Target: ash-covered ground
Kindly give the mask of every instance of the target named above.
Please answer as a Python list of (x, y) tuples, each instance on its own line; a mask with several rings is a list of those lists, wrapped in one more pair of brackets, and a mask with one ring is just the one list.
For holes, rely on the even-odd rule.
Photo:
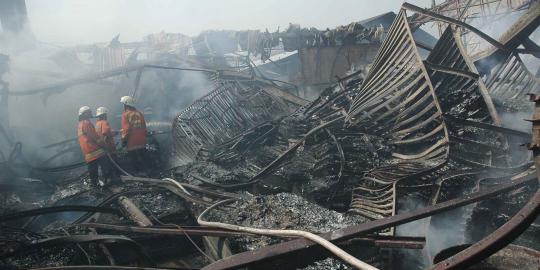
[[(289, 193), (278, 193), (278, 194), (253, 197), (249, 199), (236, 202), (227, 207), (220, 210), (215, 210), (208, 214), (207, 221), (217, 221), (242, 226), (258, 228), (292, 230), (303, 230), (315, 233), (323, 233), (366, 222), (365, 218), (358, 216), (339, 213), (320, 206), (297, 195)], [(232, 246), (236, 247), (235, 251), (240, 252), (250, 250), (255, 250), (261, 247), (280, 242), (283, 240), (277, 238), (263, 237), (241, 237), (231, 239)]]

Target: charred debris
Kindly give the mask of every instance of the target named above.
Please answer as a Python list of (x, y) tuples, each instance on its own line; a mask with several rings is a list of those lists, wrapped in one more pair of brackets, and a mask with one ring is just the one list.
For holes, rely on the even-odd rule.
[[(152, 34), (139, 43), (121, 43), (118, 35), (110, 43), (53, 50), (47, 58), (60, 69), (41, 70), (39, 83), (26, 84), (10, 74), (29, 71), (17, 69), (21, 58), (18, 53), (0, 56), (0, 269), (461, 269), (537, 269), (540, 264), (540, 199), (538, 165), (540, 88), (538, 58), (540, 51), (533, 35), (540, 22), (539, 1), (515, 1), (449, 0), (425, 9), (404, 2), (401, 10), (333, 29), (320, 30), (292, 25), (282, 31), (206, 31), (195, 37), (166, 33)], [(99, 96), (113, 99), (126, 94), (136, 97), (149, 121), (151, 175), (132, 175), (123, 152), (116, 153), (122, 182), (99, 189), (91, 188), (73, 130), (64, 123), (58, 127), (59, 136), (44, 137), (38, 143), (25, 144), (24, 130), (11, 115), (25, 99), (40, 98), (46, 108), (54, 97), (64, 97), (67, 102), (96, 88), (109, 90)], [(21, 38), (29, 45), (33, 39), (24, 31), (25, 12), (24, 1), (3, 1), (0, 16), (4, 28), (3, 41)], [(480, 29), (504, 15), (517, 14), (498, 36), (487, 35)], [(430, 35), (420, 27), (431, 24), (438, 28), (438, 35)], [(65, 77), (62, 70), (78, 71), (75, 77)], [(81, 54), (91, 58), (92, 64), (82, 63)], [(25, 50), (38, 50), (30, 44)]]

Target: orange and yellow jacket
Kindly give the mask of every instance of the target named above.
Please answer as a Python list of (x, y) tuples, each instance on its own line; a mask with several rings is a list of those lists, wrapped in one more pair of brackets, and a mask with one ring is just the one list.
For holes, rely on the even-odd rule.
[(107, 120), (98, 120), (96, 123), (95, 129), (97, 133), (103, 140), (108, 148), (107, 150), (111, 151), (115, 151), (116, 149), (115, 143), (114, 140), (114, 134)]
[(144, 117), (142, 113), (135, 109), (128, 108), (123, 112), (121, 121), (122, 125), (122, 132), (121, 134), (122, 140), (127, 140), (127, 151), (142, 149), (146, 147), (147, 141), (147, 132), (146, 125)]
[(97, 143), (100, 139), (93, 125), (90, 120), (81, 120), (78, 125), (78, 137), (80, 146), (84, 156), (85, 162), (89, 163), (105, 155), (106, 151), (100, 147)]

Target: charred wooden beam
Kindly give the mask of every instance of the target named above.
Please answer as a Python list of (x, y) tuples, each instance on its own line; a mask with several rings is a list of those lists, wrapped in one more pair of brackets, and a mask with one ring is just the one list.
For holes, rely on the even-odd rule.
[(148, 217), (134, 204), (131, 200), (124, 196), (120, 196), (118, 199), (118, 203), (127, 214), (131, 220), (140, 226), (145, 227), (152, 226), (152, 223)]
[[(109, 205), (115, 202), (119, 197), (134, 194), (148, 193), (150, 192), (163, 191), (167, 189), (163, 188), (164, 187), (159, 187), (157, 188), (133, 189), (126, 190), (118, 193), (113, 194), (108, 197), (102, 201), (96, 206), (100, 207), (104, 207)], [(87, 213), (82, 216), (72, 223), (75, 224), (82, 223), (87, 221), (89, 219), (95, 214), (93, 213)]]

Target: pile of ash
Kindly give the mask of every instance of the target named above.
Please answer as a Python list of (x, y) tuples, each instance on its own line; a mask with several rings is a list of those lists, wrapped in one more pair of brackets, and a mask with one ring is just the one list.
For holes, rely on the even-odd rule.
[[(336, 230), (345, 227), (366, 222), (367, 220), (362, 217), (349, 215), (330, 210), (308, 201), (303, 198), (293, 194), (287, 193), (280, 193), (278, 194), (255, 197), (242, 201), (237, 202), (229, 207), (214, 210), (209, 213), (205, 218), (210, 221), (215, 221), (249, 227), (272, 229), (287, 229), (302, 230), (317, 233), (321, 233)], [(236, 237), (231, 239), (231, 248), (238, 252), (250, 250), (255, 250), (264, 246), (281, 242), (280, 238), (270, 237), (253, 237)]]

